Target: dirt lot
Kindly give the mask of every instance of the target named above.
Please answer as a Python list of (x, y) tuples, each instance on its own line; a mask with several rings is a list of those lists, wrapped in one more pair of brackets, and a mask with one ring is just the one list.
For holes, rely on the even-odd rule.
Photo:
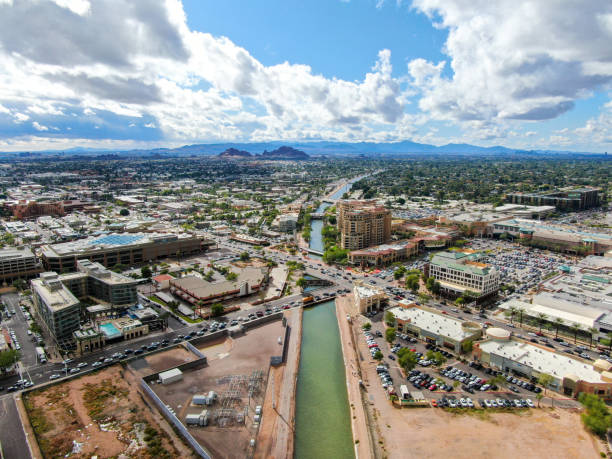
[(197, 359), (198, 357), (180, 345), (174, 348), (147, 356), (144, 359), (148, 366), (146, 374), (151, 374), (163, 371)]
[(390, 458), (452, 457), (457, 458), (479, 458), (514, 459), (518, 457), (529, 458), (597, 458), (600, 451), (605, 451), (598, 441), (584, 430), (578, 413), (572, 410), (560, 409), (539, 409), (518, 413), (496, 413), (481, 417), (474, 415), (450, 413), (440, 409), (418, 408), (401, 410), (392, 408), (381, 415), (381, 428), (385, 442), (385, 448)]
[[(253, 424), (254, 407), (263, 403), (267, 382), (270, 357), (274, 355), (280, 355), (282, 348), (277, 342), (278, 337), (283, 335), (284, 330), (279, 320), (248, 331), (246, 334), (207, 345), (198, 348), (207, 356), (208, 365), (201, 369), (184, 371), (183, 380), (164, 386), (155, 384), (151, 386), (161, 399), (175, 410), (178, 418), (184, 421), (186, 415), (200, 413), (204, 407), (191, 405), (191, 400), (194, 394), (205, 394), (212, 390), (219, 394), (219, 399), (212, 406), (208, 407), (211, 421), (208, 427), (190, 427), (190, 431), (196, 440), (208, 450), (213, 457), (234, 458), (243, 458), (249, 451), (249, 441), (257, 435), (257, 426)], [(237, 399), (232, 405), (236, 412), (243, 412), (247, 406), (246, 424), (237, 424), (219, 427), (215, 419), (223, 395), (230, 387), (228, 376), (236, 375), (249, 377), (259, 369), (263, 378), (262, 383), (249, 400), (247, 387), (248, 381), (238, 384), (239, 389)]]
[(144, 402), (135, 376), (118, 365), (54, 386), (30, 393), (24, 399), (30, 421), (36, 433), (41, 450), (46, 457), (63, 457), (67, 454), (74, 458), (89, 458), (95, 455), (102, 458), (124, 455), (128, 457), (157, 458), (193, 457), (193, 453), (181, 441), (148, 401)]

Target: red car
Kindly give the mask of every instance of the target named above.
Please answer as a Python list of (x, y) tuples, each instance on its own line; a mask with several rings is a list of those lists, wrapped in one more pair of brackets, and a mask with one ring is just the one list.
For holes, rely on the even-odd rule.
[(437, 389), (437, 385), (436, 384), (433, 384), (427, 388), (431, 391), (435, 391)]
[(432, 406), (434, 407), (438, 407), (437, 401), (436, 400), (432, 400), (431, 403)]

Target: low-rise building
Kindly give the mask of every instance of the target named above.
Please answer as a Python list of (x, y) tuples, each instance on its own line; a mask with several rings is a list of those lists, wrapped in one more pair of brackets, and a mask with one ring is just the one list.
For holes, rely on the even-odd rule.
[(509, 193), (506, 197), (507, 202), (517, 204), (524, 204), (540, 206), (544, 205), (553, 206), (560, 210), (582, 210), (591, 208), (599, 205), (599, 194), (601, 190), (597, 188), (581, 188), (570, 190), (558, 190), (540, 193)]
[(474, 295), (477, 300), (497, 293), (500, 285), (500, 275), (496, 268), (487, 264), (478, 261), (480, 255), (469, 251), (461, 252), (449, 252), (436, 253), (430, 263), (425, 266), (425, 274), (436, 279), (440, 284), (442, 293), (454, 297), (461, 296), (467, 291)]
[(406, 240), (362, 249), (349, 252), (348, 257), (349, 263), (354, 265), (369, 266), (381, 266), (408, 259), (419, 254), (419, 246), (418, 242), (411, 240)]
[(43, 246), (41, 251), (43, 264), (46, 269), (62, 273), (76, 270), (76, 260), (87, 259), (99, 263), (106, 267), (111, 267), (118, 265), (130, 266), (170, 257), (175, 257), (179, 258), (200, 253), (215, 244), (202, 237), (188, 234), (139, 233), (113, 233), (100, 236), (95, 236), (69, 242)]
[(383, 290), (377, 287), (371, 286), (366, 286), (363, 281), (356, 281), (353, 285), (353, 293), (355, 305), (360, 314), (380, 311), (383, 305), (387, 302), (387, 296)]
[(450, 349), (456, 353), (462, 352), (462, 347), (465, 342), (470, 341), (474, 341), (480, 338), (482, 334), (482, 328), (476, 322), (463, 321), (418, 307), (415, 303), (410, 303), (403, 299), (398, 306), (388, 310), (393, 314), (395, 321), (395, 327), (398, 332), (402, 333), (411, 334), (432, 344)]
[(512, 339), (507, 331), (500, 329), (490, 329), (486, 332), (491, 339), (474, 344), (474, 357), (495, 368), (507, 372), (511, 371), (527, 378), (537, 378), (544, 373), (552, 376), (550, 388), (568, 396), (576, 396), (582, 392), (596, 394), (603, 398), (608, 399), (612, 397), (612, 364), (606, 361), (599, 360), (594, 363), (589, 362), (552, 351), (545, 347), (537, 346), (521, 340)]
[(212, 303), (226, 300), (232, 298), (246, 296), (260, 290), (263, 285), (268, 281), (268, 268), (250, 267), (240, 269), (235, 280), (225, 280), (218, 282), (209, 282), (202, 278), (195, 275), (186, 276), (182, 278), (169, 280), (170, 287), (170, 291), (184, 300), (194, 305), (199, 303), (207, 305)]

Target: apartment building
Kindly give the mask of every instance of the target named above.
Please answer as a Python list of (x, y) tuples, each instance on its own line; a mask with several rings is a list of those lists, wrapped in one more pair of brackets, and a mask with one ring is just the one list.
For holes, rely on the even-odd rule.
[(118, 264), (129, 266), (145, 263), (169, 257), (175, 257), (179, 258), (200, 253), (215, 244), (203, 237), (187, 234), (132, 233), (113, 233), (69, 242), (43, 246), (42, 251), (42, 259), (44, 267), (49, 270), (57, 272), (71, 272), (77, 270), (77, 260), (86, 259), (99, 263), (105, 267), (112, 267)]
[(341, 248), (351, 250), (358, 250), (377, 245), (381, 245), (390, 241), (391, 235), (391, 211), (382, 206), (377, 205), (375, 200), (340, 200), (337, 204), (337, 222), (341, 237)]
[(32, 294), (35, 314), (36, 314), (47, 331), (56, 342), (60, 343), (71, 340), (73, 332), (79, 329), (80, 325), (80, 302), (75, 296), (60, 280), (58, 274), (51, 272), (46, 272), (41, 274), (40, 278), (31, 280)]
[(495, 293), (499, 289), (500, 281), (499, 273), (494, 267), (477, 261), (480, 256), (476, 253), (467, 252), (443, 252), (436, 254), (425, 268), (425, 274), (435, 278), (440, 284), (442, 293), (455, 297), (460, 296), (467, 291), (474, 293), (477, 299), (482, 298)]
[(35, 256), (29, 248), (17, 249), (12, 248), (8, 249), (0, 250), (0, 281), (5, 281), (9, 283), (17, 279), (28, 279), (36, 276), (42, 272), (42, 267), (37, 260)]

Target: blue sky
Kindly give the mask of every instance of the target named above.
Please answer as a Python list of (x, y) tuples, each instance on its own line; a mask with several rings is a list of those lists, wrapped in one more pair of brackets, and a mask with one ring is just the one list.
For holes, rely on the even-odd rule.
[(307, 2), (291, 0), (182, 0), (0, 0), (0, 151), (69, 148), (77, 146), (117, 149), (179, 145), (197, 142), (284, 140), (394, 141), (409, 140), (432, 144), (467, 143), (537, 149), (607, 152), (612, 142), (612, 104), (609, 97), (612, 78), (612, 2), (599, 0), (580, 5), (570, 0), (559, 0), (554, 10), (537, 0), (311, 0)]

